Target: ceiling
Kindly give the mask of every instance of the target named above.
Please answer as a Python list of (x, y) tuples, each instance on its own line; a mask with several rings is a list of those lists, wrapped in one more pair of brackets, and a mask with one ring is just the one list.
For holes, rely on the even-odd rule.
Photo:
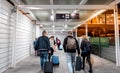
[[(80, 10), (78, 9), (31, 9), (31, 11), (34, 15), (39, 23), (36, 24), (43, 25), (43, 28), (47, 30), (51, 33), (55, 32), (60, 33), (62, 31), (68, 31), (74, 29), (72, 28), (78, 25), (78, 23), (73, 23), (76, 22), (83, 22), (85, 21), (97, 11), (99, 10), (93, 9), (94, 10), (80, 9)], [(108, 5), (114, 1), (115, 0), (17, 0), (21, 2), (21, 5), (24, 5), (22, 4), (27, 5), (62, 5), (60, 6), (65, 5)], [(55, 15), (59, 13), (62, 14), (70, 14), (74, 13), (75, 10), (76, 10), (76, 13), (79, 14), (79, 19), (61, 19), (57, 20), (55, 17)], [(51, 19), (52, 14), (54, 16), (54, 20)], [(71, 22), (67, 24), (66, 22)], [(56, 23), (51, 23), (54, 22)], [(68, 27), (65, 27), (66, 26)]]

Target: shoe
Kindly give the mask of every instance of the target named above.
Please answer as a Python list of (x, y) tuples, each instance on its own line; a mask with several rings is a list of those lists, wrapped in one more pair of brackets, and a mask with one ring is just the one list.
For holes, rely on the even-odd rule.
[(81, 69), (84, 70), (83, 66)]
[(92, 70), (89, 70), (89, 73), (93, 73)]

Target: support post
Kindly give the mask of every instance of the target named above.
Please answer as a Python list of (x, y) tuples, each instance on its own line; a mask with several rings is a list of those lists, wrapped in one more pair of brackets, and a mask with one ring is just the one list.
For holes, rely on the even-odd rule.
[(115, 5), (114, 12), (114, 24), (115, 36), (115, 44), (116, 56), (116, 66), (120, 66), (120, 50), (119, 43), (120, 45), (119, 38), (119, 30), (118, 17), (118, 10), (117, 5)]
[(13, 36), (12, 40), (13, 38), (12, 42), (13, 40), (12, 47), (12, 60), (11, 67), (15, 67), (16, 65), (16, 30), (18, 19), (18, 9), (17, 7), (16, 13), (15, 22), (13, 26)]
[(85, 30), (86, 34), (84, 35), (88, 36), (88, 26), (89, 25), (85, 24)]

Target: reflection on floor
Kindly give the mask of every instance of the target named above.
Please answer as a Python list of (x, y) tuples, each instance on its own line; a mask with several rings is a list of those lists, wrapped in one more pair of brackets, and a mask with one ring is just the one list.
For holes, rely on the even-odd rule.
[[(9, 69), (5, 72), (3, 73), (43, 73), (38, 71), (40, 71), (39, 61), (39, 57), (33, 56), (33, 55), (29, 57), (22, 61), (15, 66), (17, 67), (13, 69)], [(115, 64), (102, 58), (100, 58), (94, 55), (91, 56), (95, 59), (94, 60), (93, 69), (94, 73), (120, 73), (120, 68), (116, 67)], [(54, 73), (68, 73), (68, 70), (66, 62), (66, 57), (64, 52), (62, 51), (58, 51), (54, 54), (57, 55), (58, 55), (60, 59), (60, 65), (58, 67), (54, 67)], [(86, 65), (86, 70), (85, 71), (81, 70), (80, 72), (74, 72), (77, 73), (88, 73), (89, 68), (87, 64)]]

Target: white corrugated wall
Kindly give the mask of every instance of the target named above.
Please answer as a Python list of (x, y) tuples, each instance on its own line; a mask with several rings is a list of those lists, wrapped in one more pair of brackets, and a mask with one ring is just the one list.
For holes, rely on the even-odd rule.
[(32, 30), (33, 26), (31, 22), (26, 16), (19, 12), (18, 13), (17, 19), (16, 30), (16, 62), (18, 62), (22, 60), (28, 56), (30, 55), (31, 47), (32, 37), (33, 39), (32, 35), (33, 37), (32, 33), (33, 31)]
[(11, 62), (10, 57), (11, 59), (11, 54), (10, 43), (12, 43), (11, 39), (9, 38), (11, 38), (10, 33), (11, 32), (10, 25), (10, 21), (11, 21), (13, 16), (11, 16), (11, 10), (12, 6), (7, 2), (4, 0), (0, 0), (0, 73), (4, 71), (9, 68)]
[[(30, 19), (29, 19), (24, 15), (22, 13), (18, 12), (18, 16), (16, 12), (12, 13), (11, 14), (11, 9), (13, 9), (13, 6), (9, 4), (6, 0), (0, 0), (0, 73), (4, 72), (4, 71), (10, 67), (11, 67), (12, 63), (14, 62), (15, 64), (19, 62), (28, 56), (33, 52), (32, 43), (33, 39), (35, 34), (33, 34), (35, 29), (34, 30), (33, 25)], [(15, 61), (12, 60), (14, 60), (15, 58)], [(14, 59), (13, 58), (14, 56)]]

